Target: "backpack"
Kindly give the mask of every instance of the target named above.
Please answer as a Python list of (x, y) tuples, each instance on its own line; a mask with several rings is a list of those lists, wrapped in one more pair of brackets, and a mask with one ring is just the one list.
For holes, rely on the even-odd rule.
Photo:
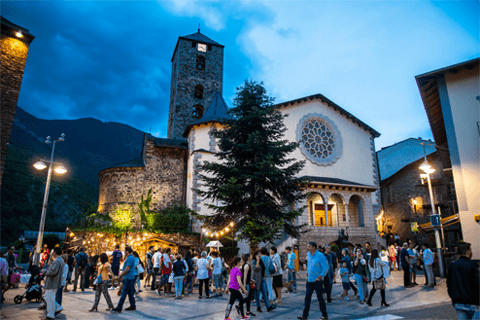
[(80, 252), (79, 256), (80, 255), (79, 267), (82, 268), (86, 268), (88, 264), (88, 257), (85, 253), (81, 254)]
[(270, 261), (268, 269), (269, 273), (269, 274), (273, 274), (276, 273), (276, 266), (274, 260), (270, 258), (269, 262)]

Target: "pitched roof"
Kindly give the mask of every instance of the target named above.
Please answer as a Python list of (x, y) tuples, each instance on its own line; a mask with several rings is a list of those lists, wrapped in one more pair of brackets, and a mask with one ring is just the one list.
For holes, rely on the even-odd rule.
[(349, 119), (360, 127), (370, 132), (372, 136), (376, 138), (380, 136), (380, 133), (375, 130), (342, 108), (321, 94), (316, 94), (305, 97), (293, 100), (292, 100), (277, 104), (277, 106), (285, 107), (289, 105), (292, 105), (311, 100), (320, 100), (325, 103), (339, 113)]
[(145, 133), (145, 139), (153, 141), (155, 146), (167, 147), (178, 148), (188, 149), (188, 144), (186, 140), (180, 139), (172, 139), (158, 138), (148, 133)]
[(206, 36), (199, 32), (201, 31), (199, 29), (198, 32), (188, 35), (181, 37), (178, 38), (183, 39), (191, 40), (207, 44), (215, 45), (217, 46), (224, 47), (224, 46), (220, 44)]
[(220, 93), (217, 91), (210, 105), (204, 113), (202, 118), (189, 124), (186, 128), (183, 137), (187, 137), (190, 130), (193, 126), (203, 124), (215, 122), (223, 123), (225, 119), (229, 118), (228, 111), (228, 107)]
[[(29, 30), (28, 30), (20, 26), (15, 24), (8, 20), (4, 17), (0, 15), (1, 31), (1, 33), (17, 39), (28, 44), (32, 42), (35, 37), (31, 34), (30, 35)], [(16, 34), (18, 30), (19, 31), (24, 35), (19, 38)]]
[(128, 161), (121, 164), (114, 166), (117, 167), (145, 167), (143, 157), (139, 157), (139, 158), (131, 160)]
[[(384, 148), (377, 152), (377, 157), (380, 174), (380, 180), (382, 181), (392, 176), (403, 168), (415, 162), (424, 157), (423, 146), (419, 143), (428, 141), (412, 138), (410, 138), (405, 140)], [(433, 144), (425, 144), (425, 150), (427, 156), (435, 152), (436, 150)]]
[(172, 55), (171, 61), (173, 61), (173, 59), (177, 50), (178, 46), (179, 43), (181, 39), (186, 40), (198, 42), (211, 45), (217, 46), (223, 48), (224, 48), (224, 46), (220, 44), (206, 36), (201, 33), (200, 34), (200, 29), (198, 29), (197, 33), (179, 37)]

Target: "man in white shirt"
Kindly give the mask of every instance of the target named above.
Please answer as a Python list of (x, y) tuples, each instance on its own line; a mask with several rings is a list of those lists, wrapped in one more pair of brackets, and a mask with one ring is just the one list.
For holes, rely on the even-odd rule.
[[(156, 278), (158, 275), (159, 277), (160, 266), (162, 253), (161, 252), (162, 249), (159, 247), (153, 256), (153, 272), (152, 279), (151, 290), (155, 290), (156, 288), (155, 284)], [(156, 290), (157, 294), (160, 295), (160, 294), (159, 290)]]

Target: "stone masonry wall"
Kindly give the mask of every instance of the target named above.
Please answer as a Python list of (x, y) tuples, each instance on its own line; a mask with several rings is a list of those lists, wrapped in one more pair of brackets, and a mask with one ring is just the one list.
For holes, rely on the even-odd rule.
[(137, 203), (141, 202), (141, 195), (145, 198), (150, 188), (152, 189), (152, 200), (150, 210), (156, 211), (172, 207), (176, 204), (185, 204), (186, 190), (186, 164), (187, 150), (169, 148), (154, 146), (152, 141), (147, 140), (145, 147), (145, 167), (133, 168), (123, 167), (113, 168), (106, 170), (100, 174), (99, 209), (100, 213), (108, 213), (114, 210), (119, 206), (128, 206), (132, 211), (136, 213), (136, 222), (140, 221)]
[(1, 127), (0, 125), (1, 137), (0, 150), (1, 150), (0, 173), (0, 187), (2, 181), (4, 165), (6, 160), (11, 131), (16, 109), (20, 89), (23, 77), (24, 71), (29, 49), (29, 44), (13, 37), (9, 34), (4, 34), (10, 29), (2, 24), (2, 32), (0, 41), (1, 51), (1, 86), (0, 90), (1, 94)]
[[(193, 116), (192, 112), (195, 105), (201, 105), (206, 110), (212, 101), (217, 90), (222, 94), (223, 86), (223, 47), (213, 46), (206, 52), (198, 52), (196, 46), (192, 48), (192, 41), (183, 39), (180, 39), (172, 63), (172, 69), (168, 131), (168, 138), (182, 138), (187, 125), (196, 120)], [(197, 54), (205, 57), (205, 70), (198, 70), (196, 67)], [(201, 84), (204, 90), (203, 99), (196, 98), (194, 95), (195, 91), (195, 86)]]

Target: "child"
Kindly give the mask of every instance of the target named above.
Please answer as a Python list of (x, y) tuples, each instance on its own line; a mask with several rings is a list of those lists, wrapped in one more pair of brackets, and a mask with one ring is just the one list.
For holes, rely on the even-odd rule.
[(339, 270), (341, 279), (342, 279), (342, 283), (344, 291), (343, 292), (342, 297), (345, 297), (345, 300), (349, 300), (348, 295), (348, 290), (350, 289), (349, 278), (349, 272), (347, 268), (347, 263), (348, 262), (344, 261), (342, 263), (342, 268)]
[(242, 274), (239, 268), (243, 262), (240, 257), (235, 257), (232, 264), (233, 267), (230, 273), (229, 279), (227, 284), (227, 288), (225, 291), (227, 294), (230, 290), (230, 299), (227, 305), (225, 315), (225, 320), (230, 320), (229, 315), (235, 300), (239, 299), (239, 310), (243, 319), (249, 319), (250, 317), (244, 314), (243, 306), (244, 300), (242, 294), (239, 290), (241, 290), (245, 294), (247, 294), (247, 291), (244, 286), (242, 282)]

